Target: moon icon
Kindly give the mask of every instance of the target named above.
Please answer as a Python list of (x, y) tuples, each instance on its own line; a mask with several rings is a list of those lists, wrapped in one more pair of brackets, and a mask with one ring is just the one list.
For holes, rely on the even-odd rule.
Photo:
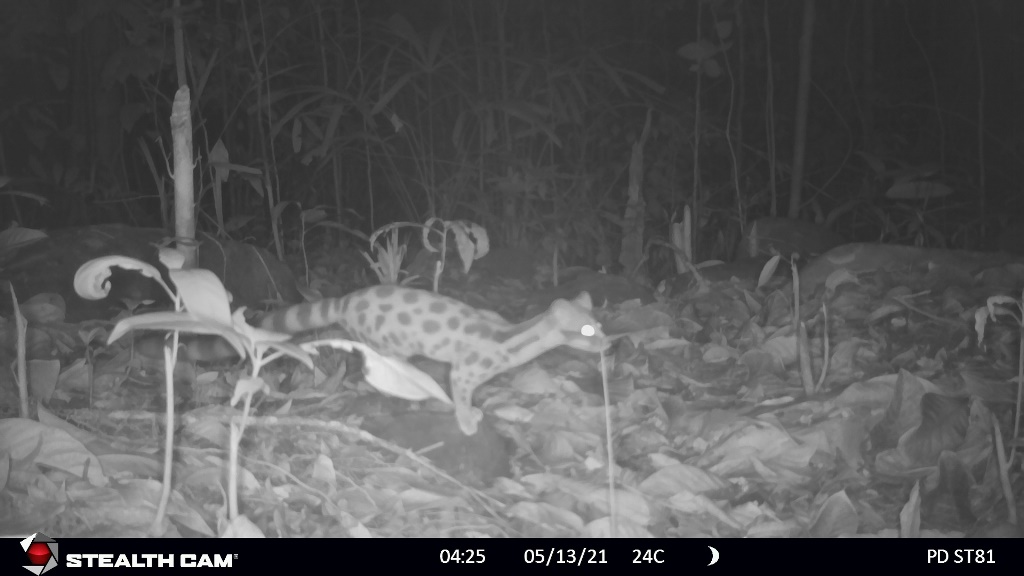
[(707, 566), (713, 565), (717, 563), (719, 559), (719, 553), (716, 548), (709, 546), (712, 556), (710, 563)]

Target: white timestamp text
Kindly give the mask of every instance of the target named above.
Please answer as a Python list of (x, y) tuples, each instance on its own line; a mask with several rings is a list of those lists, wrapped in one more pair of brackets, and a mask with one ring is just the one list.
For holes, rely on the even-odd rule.
[(989, 549), (927, 549), (927, 564), (995, 564), (993, 550)]

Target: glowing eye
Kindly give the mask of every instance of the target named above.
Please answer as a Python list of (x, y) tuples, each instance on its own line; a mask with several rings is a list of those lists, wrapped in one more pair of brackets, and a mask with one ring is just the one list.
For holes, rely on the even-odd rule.
[(588, 324), (581, 327), (580, 331), (583, 336), (589, 337), (593, 336), (597, 333), (593, 326)]

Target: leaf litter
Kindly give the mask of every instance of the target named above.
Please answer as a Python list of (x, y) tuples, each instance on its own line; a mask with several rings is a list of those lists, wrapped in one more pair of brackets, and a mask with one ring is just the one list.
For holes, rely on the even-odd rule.
[[(990, 432), (993, 413), (1006, 421), (1013, 402), (1017, 328), (1005, 322), (989, 322), (980, 345), (975, 335), (974, 316), (989, 295), (975, 286), (921, 286), (922, 278), (907, 278), (837, 280), (801, 307), (811, 335), (809, 346), (815, 376), (823, 369), (825, 322), (820, 303), (828, 307), (829, 361), (821, 391), (804, 398), (797, 374), (798, 344), (790, 325), (791, 308), (785, 289), (759, 290), (735, 281), (717, 283), (714, 290), (686, 293), (650, 304), (613, 306), (603, 312), (604, 331), (621, 335), (609, 373), (615, 441), (617, 534), (635, 536), (959, 536), (1002, 515)], [(610, 534), (603, 403), (591, 360), (555, 352), (527, 371), (497, 378), (476, 401), (497, 418), (499, 434), (514, 446), (511, 468), (481, 486), (431, 462), (437, 446), (406, 448), (363, 431), (368, 404), (386, 414), (394, 406), (350, 384), (322, 392), (315, 378), (298, 379), (295, 390), (272, 388), (268, 405), (244, 442), (239, 481), (247, 520), (228, 522), (224, 501), (227, 422), (234, 410), (204, 403), (230, 394), (231, 370), (184, 370), (183, 378), (203, 382), (199, 406), (184, 402), (169, 520), (158, 535), (271, 534), (279, 536), (597, 536)], [(153, 391), (131, 384), (144, 369), (137, 358), (112, 350), (95, 363), (91, 409), (69, 402), (61, 411), (76, 427), (10, 419), (3, 421), (4, 487), (28, 494), (3, 513), (12, 526), (29, 525), (65, 535), (151, 535), (161, 419), (151, 413)], [(966, 471), (967, 484), (939, 487), (941, 470)]]

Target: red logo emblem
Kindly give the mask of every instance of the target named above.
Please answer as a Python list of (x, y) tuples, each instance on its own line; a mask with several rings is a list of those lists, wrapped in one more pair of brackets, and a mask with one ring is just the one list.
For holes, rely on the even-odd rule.
[(30, 564), (23, 567), (38, 576), (48, 572), (57, 566), (58, 558), (58, 545), (56, 541), (41, 533), (36, 533), (20, 542)]

